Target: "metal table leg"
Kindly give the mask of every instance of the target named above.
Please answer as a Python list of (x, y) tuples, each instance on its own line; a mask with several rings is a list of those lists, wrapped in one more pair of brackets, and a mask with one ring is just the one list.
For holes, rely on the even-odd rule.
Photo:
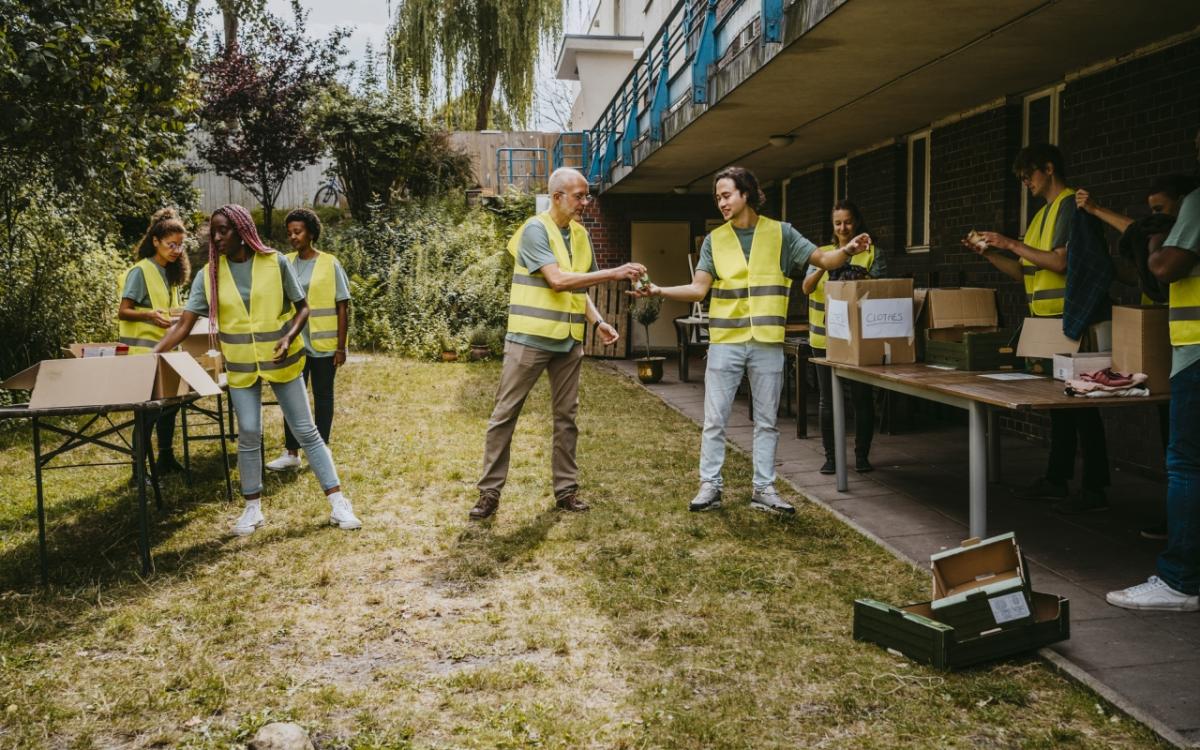
[(843, 385), (836, 369), (831, 368), (831, 393), (833, 409), (835, 461), (837, 482), (836, 487), (839, 492), (844, 492), (848, 490), (848, 471), (846, 453), (846, 438), (845, 409), (843, 395)]
[(988, 450), (987, 473), (989, 482), (996, 483), (1000, 481), (1001, 475), (1001, 444), (997, 414), (995, 409), (987, 408), (987, 436)]
[(184, 404), (181, 409), (181, 421), (182, 437), (184, 460), (185, 482), (188, 486), (192, 486), (192, 477), (190, 467), (190, 457), (188, 423), (187, 416), (192, 404)]
[(983, 403), (972, 401), (969, 408), (969, 532), (971, 537), (983, 538), (986, 534), (987, 521), (986, 517), (987, 505), (987, 450), (985, 429), (987, 420)]
[(40, 575), (43, 587), (48, 585), (48, 574), (46, 540), (46, 524), (45, 519), (40, 432), (40, 420), (35, 416), (32, 420), (33, 446), (35, 465), (36, 507), (38, 526)]
[(227, 497), (227, 501), (232, 502), (233, 500), (227, 442), (225, 426), (223, 414), (224, 414), (223, 397), (220, 395), (217, 396), (217, 421), (219, 426), (220, 442), (223, 468)]
[(151, 561), (149, 548), (147, 497), (145, 484), (146, 476), (146, 432), (143, 418), (145, 411), (135, 411), (134, 428), (134, 445), (135, 481), (138, 493), (140, 549), (143, 576), (151, 572)]
[(796, 362), (796, 381), (795, 386), (797, 406), (796, 431), (797, 438), (808, 438), (806, 387), (806, 375), (809, 358), (806, 352), (808, 347), (804, 344), (799, 344), (796, 348), (795, 358)]

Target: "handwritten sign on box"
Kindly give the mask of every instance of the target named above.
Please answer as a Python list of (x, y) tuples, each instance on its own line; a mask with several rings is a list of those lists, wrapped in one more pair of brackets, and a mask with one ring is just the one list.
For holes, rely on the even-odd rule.
[(911, 298), (889, 298), (887, 299), (864, 299), (860, 301), (861, 332), (864, 339), (910, 338), (913, 334), (913, 302)]
[(826, 299), (826, 337), (846, 340), (850, 340), (849, 312), (847, 300), (838, 300)]

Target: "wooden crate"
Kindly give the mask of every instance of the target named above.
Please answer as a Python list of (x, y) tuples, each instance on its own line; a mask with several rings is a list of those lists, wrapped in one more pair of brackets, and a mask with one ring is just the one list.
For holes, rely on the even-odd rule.
[(603, 318), (616, 328), (621, 337), (613, 346), (604, 346), (595, 332), (592, 325), (588, 324), (585, 336), (585, 355), (604, 358), (627, 358), (630, 332), (629, 297), (625, 292), (623, 282), (607, 282), (590, 288), (587, 292)]

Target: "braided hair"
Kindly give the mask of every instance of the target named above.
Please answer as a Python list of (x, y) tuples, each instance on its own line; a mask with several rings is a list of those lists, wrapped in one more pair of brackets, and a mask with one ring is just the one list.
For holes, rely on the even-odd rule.
[[(213, 216), (220, 215), (229, 220), (242, 242), (260, 254), (271, 254), (276, 252), (267, 246), (260, 238), (255, 224), (248, 210), (238, 204), (227, 204), (214, 211)], [(216, 350), (218, 346), (217, 331), (219, 327), (218, 313), (219, 309), (218, 288), (218, 276), (219, 254), (215, 244), (210, 237), (208, 271), (209, 293), (208, 297), (209, 309), (209, 344), (211, 349)]]

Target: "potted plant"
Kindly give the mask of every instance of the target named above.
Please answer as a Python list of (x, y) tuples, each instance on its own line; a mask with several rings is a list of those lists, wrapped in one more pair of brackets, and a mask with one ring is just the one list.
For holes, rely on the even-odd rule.
[(637, 299), (631, 307), (630, 313), (634, 321), (643, 326), (646, 338), (646, 357), (634, 359), (637, 366), (639, 380), (643, 383), (650, 384), (658, 383), (663, 378), (663, 364), (666, 357), (657, 357), (651, 356), (650, 347), (650, 327), (659, 317), (662, 301), (661, 297), (645, 297)]
[(443, 362), (453, 362), (457, 361), (457, 345), (453, 338), (447, 334), (441, 337), (441, 358)]
[(479, 324), (470, 331), (468, 342), (470, 346), (470, 352), (469, 356), (472, 361), (479, 361), (488, 358), (491, 353), (491, 347), (492, 331), (485, 325)]

